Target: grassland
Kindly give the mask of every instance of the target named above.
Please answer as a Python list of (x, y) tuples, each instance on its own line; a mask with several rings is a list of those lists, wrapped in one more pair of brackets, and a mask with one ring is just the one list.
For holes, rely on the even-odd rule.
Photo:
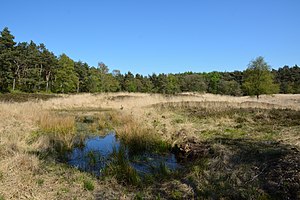
[[(300, 95), (285, 95), (263, 96), (258, 100), (251, 97), (234, 97), (205, 94), (183, 94), (169, 96), (154, 94), (107, 93), (109, 94), (96, 94), (62, 95), (56, 98), (33, 100), (18, 102), (6, 99), (0, 103), (0, 199), (130, 199), (134, 198), (157, 199), (291, 199), (300, 199), (300, 174), (299, 170), (300, 162)], [(87, 120), (91, 115), (97, 122), (95, 130), (114, 129), (120, 138), (132, 144), (139, 151), (143, 148), (155, 148), (163, 143), (172, 146), (184, 168), (179, 173), (167, 174), (154, 180), (149, 180), (147, 184), (136, 186), (122, 182), (118, 176), (110, 176), (103, 179), (99, 179), (89, 174), (70, 167), (57, 161), (52, 155), (59, 143), (59, 148), (71, 148), (76, 128), (74, 122), (79, 115)]]

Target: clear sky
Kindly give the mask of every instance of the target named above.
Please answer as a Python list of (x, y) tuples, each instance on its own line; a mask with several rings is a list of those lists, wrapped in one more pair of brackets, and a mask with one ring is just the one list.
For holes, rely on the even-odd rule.
[(57, 55), (64, 53), (76, 61), (81, 60), (92, 66), (97, 66), (98, 62), (102, 61), (112, 69), (119, 69), (123, 73), (129, 71), (146, 75), (154, 73), (172, 73), (188, 71), (200, 72), (244, 70), (250, 61), (258, 56), (263, 56), (268, 63), (275, 69), (284, 65), (300, 64), (300, 0), (118, 0), (0, 0), (0, 30), (7, 26), (15, 37), (16, 42), (20, 42), (32, 40), (37, 43), (44, 43), (46, 47)]

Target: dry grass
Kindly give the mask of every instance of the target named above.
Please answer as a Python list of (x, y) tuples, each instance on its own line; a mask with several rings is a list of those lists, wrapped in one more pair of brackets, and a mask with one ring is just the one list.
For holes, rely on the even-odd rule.
[(152, 126), (150, 126), (139, 119), (135, 118), (133, 114), (129, 115), (118, 111), (111, 111), (113, 112), (102, 113), (98, 115), (99, 119), (98, 121), (100, 128), (104, 129), (108, 128), (109, 129), (113, 129), (116, 133), (117, 137), (125, 143), (129, 147), (130, 154), (141, 153), (145, 151), (164, 151), (168, 147), (167, 143), (163, 141), (162, 137), (156, 131)]
[(251, 104), (262, 104), (271, 105), (282, 108), (299, 109), (300, 105), (300, 95), (284, 94), (269, 96), (263, 94), (259, 100), (252, 97), (237, 97), (221, 95), (203, 94), (192, 94), (180, 96), (181, 95), (173, 96), (166, 96), (158, 94), (150, 94), (128, 93), (106, 93), (104, 94), (97, 94), (99, 95), (92, 94), (66, 95), (60, 98), (52, 98), (47, 101), (42, 103), (43, 109), (81, 109), (85, 108), (94, 109), (104, 108), (120, 109), (122, 106), (124, 112), (138, 111), (147, 106), (160, 103), (175, 102), (189, 101), (198, 102), (211, 102), (234, 103), (244, 103), (244, 106), (254, 106)]
[(42, 131), (46, 133), (59, 133), (64, 135), (67, 134), (74, 134), (75, 130), (75, 118), (72, 116), (61, 116), (47, 113), (41, 116), (38, 124), (41, 130)]
[[(63, 149), (61, 148), (71, 149), (72, 147), (74, 138), (76, 133), (75, 118), (74, 116), (67, 116), (48, 113), (44, 113), (44, 114), (40, 116), (38, 123), (39, 130), (32, 136), (38, 136), (42, 141), (41, 145), (42, 145), (44, 149), (52, 148), (56, 148), (58, 143), (59, 144), (61, 145), (57, 148)], [(45, 143), (49, 145), (50, 146), (45, 146)], [(48, 142), (45, 141), (46, 138)]]
[[(274, 108), (288, 108), (296, 110), (300, 110), (300, 95), (285, 95), (263, 96), (258, 100), (251, 97), (234, 97), (206, 94), (189, 94), (174, 96), (166, 96), (155, 94), (139, 94), (123, 93), (113, 94), (109, 93), (96, 95), (89, 94), (65, 95), (59, 98), (53, 98), (46, 101), (31, 101), (20, 103), (0, 102), (0, 194), (6, 199), (71, 199), (77, 197), (77, 199), (111, 198), (120, 197), (127, 190), (110, 179), (114, 183), (99, 181), (90, 176), (95, 185), (94, 192), (85, 190), (83, 186), (83, 181), (87, 175), (71, 168), (66, 168), (58, 164), (53, 165), (46, 163), (35, 155), (30, 153), (43, 145), (47, 147), (47, 139), (43, 138), (32, 143), (27, 143), (32, 137), (32, 133), (42, 129), (47, 133), (54, 133), (63, 140), (71, 141), (69, 137), (74, 131), (74, 117), (60, 115), (51, 111), (58, 110), (79, 110), (83, 113), (87, 108), (88, 112), (99, 113), (103, 109), (118, 110), (110, 118), (115, 120), (112, 124), (118, 124), (116, 128), (117, 134), (125, 140), (148, 141), (161, 137), (167, 140), (176, 140), (180, 137), (179, 130), (185, 129), (185, 137), (198, 137), (199, 133), (204, 133), (207, 128), (212, 131), (225, 131), (223, 127), (232, 128), (238, 124), (227, 117), (204, 119), (201, 123), (183, 115), (179, 115), (173, 112), (175, 109), (188, 107), (201, 108), (211, 108), (217, 110), (222, 110), (230, 108), (241, 108), (256, 107), (269, 109)], [(286, 144), (300, 146), (299, 129), (295, 127), (286, 127), (281, 129), (278, 137)], [(169, 103), (170, 111), (154, 108), (153, 105), (164, 106)], [(127, 196), (132, 196), (131, 192), (127, 192)], [(110, 189), (113, 184), (114, 188)]]

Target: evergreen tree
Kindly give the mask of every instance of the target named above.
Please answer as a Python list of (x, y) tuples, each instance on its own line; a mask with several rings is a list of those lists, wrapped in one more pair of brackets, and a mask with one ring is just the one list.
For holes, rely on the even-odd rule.
[(229, 81), (225, 80), (221, 79), (223, 80), (220, 80), (219, 85), (219, 94), (229, 95), (236, 96), (240, 96), (242, 93), (241, 89), (239, 84), (234, 80)]
[(180, 77), (180, 88), (182, 92), (206, 92), (207, 88), (207, 86), (205, 80), (202, 75), (190, 73), (186, 74), (182, 74)]
[(15, 48), (14, 36), (12, 35), (7, 27), (5, 27), (0, 33), (0, 92), (8, 92), (11, 87), (12, 80), (14, 75), (12, 69), (12, 67), (14, 63), (13, 61)]
[(51, 88), (52, 84), (53, 86), (54, 80), (54, 74), (56, 69), (58, 69), (58, 60), (56, 56), (51, 52), (42, 44), (40, 46), (40, 53), (41, 51), (40, 58), (40, 62), (42, 70), (41, 76), (42, 76), (43, 83), (41, 85), (47, 93), (48, 92), (52, 89)]
[(160, 73), (157, 77), (156, 82), (156, 91), (159, 93), (166, 94), (167, 92), (167, 88), (168, 84), (167, 75), (163, 73), (161, 75)]
[(89, 79), (88, 80), (89, 72), (89, 67), (87, 63), (84, 63), (80, 61), (79, 62), (75, 62), (74, 68), (78, 78), (78, 80), (76, 88), (77, 93), (82, 92), (87, 92), (89, 91), (88, 87), (88, 83)]
[(168, 94), (174, 94), (180, 92), (179, 82), (177, 77), (176, 76), (172, 74), (168, 74), (167, 79), (167, 83), (165, 92)]
[(101, 85), (100, 74), (99, 69), (98, 71), (95, 67), (91, 67), (89, 71), (88, 81), (87, 83), (88, 87), (88, 91), (92, 93), (99, 92), (100, 92)]
[(7, 27), (6, 27), (1, 31), (0, 44), (0, 51), (8, 49), (13, 49), (16, 43), (17, 42), (14, 42), (15, 37), (12, 35)]
[[(243, 94), (256, 95), (258, 99), (260, 94), (276, 93), (280, 84), (280, 93), (300, 93), (300, 68), (296, 65), (293, 67), (285, 66), (276, 70), (271, 70), (269, 66), (264, 61), (262, 57), (250, 62), (248, 69), (244, 71), (199, 73), (188, 72), (181, 74), (153, 74), (149, 76), (144, 76), (140, 74), (133, 75), (130, 71), (124, 75), (118, 70), (114, 70), (110, 73), (108, 68), (102, 61), (98, 64), (97, 68), (88, 66), (88, 64), (81, 62), (75, 62), (64, 54), (58, 58), (42, 44), (37, 45), (32, 41), (28, 43), (24, 42), (16, 44), (14, 37), (6, 26), (0, 33), (0, 92), (7, 92), (17, 90), (28, 92), (49, 91), (62, 93), (77, 92), (113, 92), (117, 91), (140, 92), (155, 92), (162, 93), (193, 92), (191, 91), (205, 92), (205, 91), (216, 94), (241, 95), (241, 87), (243, 90)], [(276, 85), (272, 78), (276, 77)]]
[(275, 70), (274, 73), (275, 74), (277, 83), (280, 84), (280, 93), (300, 93), (300, 68), (296, 65), (292, 67), (286, 66), (283, 67), (278, 69), (278, 71)]
[(157, 93), (159, 88), (158, 76), (154, 73), (153, 74), (149, 76), (149, 80), (150, 80), (153, 86), (152, 92)]
[(107, 73), (106, 78), (105, 82), (106, 80), (105, 86), (106, 84), (105, 92), (115, 92), (120, 91), (120, 89), (121, 87), (119, 82), (116, 77), (115, 78), (112, 74), (108, 74)]
[(0, 93), (3, 92), (9, 92), (9, 91), (13, 77), (13, 72), (11, 71), (12, 61), (11, 50), (2, 50), (0, 53)]
[(124, 80), (124, 90), (130, 92), (136, 92), (137, 90), (137, 85), (133, 74), (129, 71), (126, 75), (125, 73)]
[(69, 93), (76, 92), (76, 90), (78, 82), (79, 81), (75, 71), (74, 65), (75, 65), (73, 60), (69, 58), (66, 54), (62, 54), (59, 58), (58, 62), (59, 68), (56, 69), (55, 73), (55, 77), (53, 90), (54, 92), (63, 93)]
[(146, 93), (153, 92), (153, 90), (154, 86), (149, 77), (144, 77), (141, 79), (142, 85), (141, 92)]

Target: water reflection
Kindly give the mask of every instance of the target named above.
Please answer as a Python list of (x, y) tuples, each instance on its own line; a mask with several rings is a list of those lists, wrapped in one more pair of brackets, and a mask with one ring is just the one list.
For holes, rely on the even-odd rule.
[[(126, 145), (122, 144), (116, 137), (115, 133), (110, 133), (105, 136), (97, 136), (89, 137), (85, 138), (83, 144), (75, 146), (72, 151), (67, 154), (67, 163), (83, 171), (89, 172), (97, 176), (101, 176), (101, 171), (105, 168), (110, 161), (110, 157), (114, 150), (118, 150), (120, 147), (120, 145), (124, 145), (126, 150)], [(132, 167), (141, 175), (150, 173), (154, 173), (161, 165), (163, 165), (172, 171), (180, 167), (173, 153), (168, 153), (163, 155), (147, 153), (136, 155), (130, 155), (129, 156), (127, 152), (126, 156), (129, 160)]]

